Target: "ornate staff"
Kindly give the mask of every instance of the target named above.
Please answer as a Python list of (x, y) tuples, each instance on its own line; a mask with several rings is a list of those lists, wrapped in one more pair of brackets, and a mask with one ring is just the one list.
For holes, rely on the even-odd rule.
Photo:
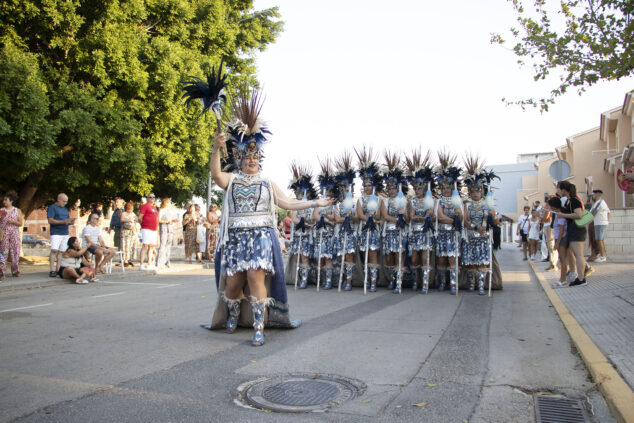
[[(217, 74), (213, 66), (211, 73), (206, 74), (206, 81), (197, 77), (190, 77), (190, 80), (182, 82), (184, 91), (183, 98), (185, 98), (185, 104), (188, 108), (192, 101), (198, 99), (202, 103), (203, 109), (201, 115), (206, 114), (209, 110), (213, 110), (217, 125), (216, 132), (219, 133), (222, 129), (222, 124), (221, 120), (222, 114), (222, 106), (226, 101), (225, 89), (228, 84), (226, 83), (227, 73), (223, 74), (223, 61), (221, 60)], [(220, 146), (223, 157), (227, 157), (226, 145)]]

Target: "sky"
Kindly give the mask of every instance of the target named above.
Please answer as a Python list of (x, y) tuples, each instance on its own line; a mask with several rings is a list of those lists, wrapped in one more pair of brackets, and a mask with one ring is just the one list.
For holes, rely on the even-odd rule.
[[(272, 142), (265, 147), (263, 173), (281, 186), (286, 186), (290, 178), (289, 164), (293, 159), (308, 164), (318, 173), (318, 158), (333, 157), (356, 146), (369, 145), (379, 154), (386, 149), (407, 153), (417, 146), (434, 151), (445, 147), (461, 156), (466, 151), (479, 154), (488, 165), (515, 163), (517, 154), (550, 151), (565, 143), (565, 137), (599, 126), (601, 112), (621, 106), (626, 92), (634, 88), (634, 78), (596, 84), (580, 97), (572, 89), (544, 114), (533, 108), (522, 111), (519, 106), (507, 106), (500, 100), (545, 96), (557, 81), (535, 83), (531, 66), (520, 67), (510, 47), (513, 43), (508, 33), (516, 18), (510, 2), (503, 0), (406, 1), (344, 0), (301, 1), (297, 0), (255, 0), (255, 10), (278, 6), (286, 27), (275, 43), (256, 55), (259, 79), (266, 97), (262, 113), (273, 132)], [(508, 48), (490, 43), (491, 33), (501, 33), (508, 41)]]

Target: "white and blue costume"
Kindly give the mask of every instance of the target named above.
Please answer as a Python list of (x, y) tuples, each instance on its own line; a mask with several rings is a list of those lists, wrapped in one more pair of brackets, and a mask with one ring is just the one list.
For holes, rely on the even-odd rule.
[(462, 263), (466, 266), (489, 266), (490, 240), (488, 232), (481, 233), (474, 228), (486, 227), (486, 221), (487, 211), (485, 201), (486, 200), (482, 199), (477, 202), (471, 202), (467, 203), (466, 208), (468, 218), (471, 222), (472, 228), (466, 227), (466, 237), (463, 242), (462, 251)]
[[(424, 232), (425, 222), (411, 222), (409, 230), (408, 243), (411, 256), (412, 251), (421, 251), (432, 250), (433, 246), (433, 232), (430, 230)], [(415, 198), (411, 200), (411, 205), (414, 212), (414, 216), (419, 217), (425, 217), (427, 214), (423, 206), (423, 199)]]

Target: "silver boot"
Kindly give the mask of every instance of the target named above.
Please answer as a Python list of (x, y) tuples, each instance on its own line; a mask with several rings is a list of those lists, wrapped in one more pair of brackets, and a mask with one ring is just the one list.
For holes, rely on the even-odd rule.
[(486, 276), (486, 272), (478, 271), (477, 275), (478, 283), (478, 294), (481, 295), (485, 295), (486, 293), (484, 289), (484, 287)]
[(307, 287), (309, 268), (307, 267), (300, 267), (299, 271), (300, 275), (300, 289), (306, 289)]
[(370, 288), (370, 292), (376, 292), (376, 286), (378, 278), (378, 266), (374, 265), (369, 266), (370, 284), (371, 282)]
[(429, 277), (429, 269), (423, 267), (422, 272), (422, 282), (421, 293), (426, 294), (428, 293)]
[(264, 321), (265, 309), (271, 299), (265, 298), (264, 299), (251, 302), (252, 309), (254, 322), (253, 326), (255, 330), (253, 337), (252, 344), (254, 346), (260, 346), (264, 344), (264, 335), (263, 331), (264, 327)]
[(438, 269), (437, 272), (438, 277), (439, 281), (438, 291), (444, 291), (446, 286), (446, 269)]
[(325, 280), (324, 289), (326, 289), (327, 290), (332, 288), (332, 284), (333, 268), (331, 267), (325, 269)]
[(240, 313), (240, 307), (241, 299), (233, 299), (227, 298), (223, 292), (222, 298), (227, 305), (229, 316), (227, 320), (226, 327), (226, 333), (232, 333), (236, 330)]
[(353, 278), (355, 265), (353, 264), (348, 263), (344, 263), (345, 267), (346, 283), (344, 289), (345, 291), (349, 291), (352, 290), (352, 280)]
[(396, 271), (394, 266), (386, 266), (388, 275), (388, 284), (387, 289), (389, 290), (393, 290), (395, 286)]
[(456, 294), (457, 290), (457, 273), (456, 269), (451, 269), (449, 270), (450, 284), (450, 293), (452, 294)]
[(469, 288), (467, 289), (471, 292), (473, 292), (475, 289), (474, 272), (470, 270), (468, 270), (467, 273), (467, 277), (469, 284)]
[(418, 283), (420, 271), (420, 266), (415, 266), (417, 267), (412, 267), (412, 272), (413, 280), (412, 289), (414, 292), (417, 291), (418, 287)]

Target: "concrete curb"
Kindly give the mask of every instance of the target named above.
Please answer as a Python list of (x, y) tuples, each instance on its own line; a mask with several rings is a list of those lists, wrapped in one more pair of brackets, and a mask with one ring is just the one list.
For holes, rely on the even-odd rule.
[[(181, 266), (175, 266), (171, 268), (166, 268), (159, 270), (150, 270), (146, 271), (134, 270), (129, 270), (124, 273), (119, 271), (104, 275), (97, 275), (102, 282), (125, 279), (131, 277), (136, 277), (138, 278), (185, 272), (195, 270), (210, 270), (210, 277), (214, 274), (213, 268), (204, 264), (199, 267), (189, 267), (185, 268)], [(74, 285), (71, 281), (58, 278), (51, 278), (46, 273), (41, 279), (30, 281), (21, 281), (14, 283), (5, 281), (0, 286), (0, 293), (12, 292), (18, 290), (43, 288), (52, 286), (69, 285)]]
[(610, 410), (617, 421), (623, 423), (634, 423), (634, 393), (591, 339), (567, 308), (538, 268), (533, 262), (529, 262), (532, 271), (540, 283), (543, 289), (567, 330), (580, 355), (590, 372), (594, 380), (607, 403)]

